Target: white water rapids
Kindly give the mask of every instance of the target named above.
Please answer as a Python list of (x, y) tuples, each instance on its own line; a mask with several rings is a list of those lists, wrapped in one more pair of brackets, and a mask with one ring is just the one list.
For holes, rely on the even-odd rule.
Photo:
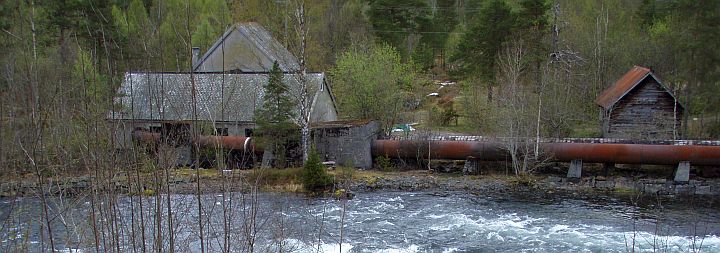
[[(720, 213), (716, 205), (651, 202), (640, 205), (610, 197), (588, 197), (523, 194), (471, 194), (458, 192), (438, 194), (427, 192), (378, 192), (358, 194), (353, 200), (309, 199), (300, 196), (277, 194), (260, 194), (254, 209), (251, 195), (236, 193), (223, 197), (216, 194), (203, 196), (204, 249), (208, 252), (222, 252), (224, 248), (232, 252), (246, 252), (251, 248), (256, 252), (623, 252), (720, 252)], [(196, 198), (191, 195), (171, 195), (173, 230), (167, 229), (166, 196), (161, 196), (160, 212), (156, 212), (155, 197), (143, 197), (143, 225), (139, 221), (139, 197), (121, 197), (118, 201), (117, 233), (106, 232), (100, 250), (130, 252), (154, 251), (162, 247), (163, 252), (169, 249), (169, 236), (172, 232), (175, 252), (200, 252)], [(24, 249), (34, 252), (49, 250), (46, 233), (40, 236), (39, 199), (0, 199), (0, 217), (4, 222), (0, 235), (0, 251), (9, 252)], [(78, 199), (75, 205), (55, 203), (53, 211), (63, 210), (62, 221), (57, 215), (53, 221), (56, 249), (66, 252), (94, 252), (93, 234), (89, 220), (90, 201)], [(155, 220), (158, 213), (162, 216), (159, 231)], [(153, 242), (161, 234), (162, 245)]]

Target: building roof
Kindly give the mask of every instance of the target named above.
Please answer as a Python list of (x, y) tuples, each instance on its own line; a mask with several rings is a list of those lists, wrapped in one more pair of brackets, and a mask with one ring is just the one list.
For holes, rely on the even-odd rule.
[(610, 87), (602, 92), (594, 102), (605, 109), (609, 109), (616, 103), (631, 91), (639, 84), (648, 77), (654, 78), (657, 82), (668, 94), (674, 98), (674, 96), (670, 90), (661, 83), (660, 79), (655, 76), (651, 70), (651, 69), (639, 66), (635, 66), (626, 73)]
[(278, 62), (282, 71), (287, 72), (292, 72), (300, 68), (298, 61), (281, 43), (274, 39), (272, 35), (259, 24), (252, 22), (236, 24), (229, 28), (208, 50), (197, 62), (193, 63), (193, 70), (197, 72), (269, 72), (274, 62)]
[[(126, 73), (124, 81), (118, 90), (118, 94), (115, 99), (115, 103), (121, 105), (121, 109), (112, 112), (108, 115), (108, 119), (131, 120), (172, 121), (200, 120), (209, 121), (254, 122), (254, 111), (261, 106), (264, 93), (264, 87), (268, 81), (268, 73), (245, 73), (241, 74), (205, 73), (193, 74), (196, 91), (196, 105), (197, 118), (193, 114), (191, 73)], [(324, 73), (311, 73), (306, 75), (311, 94), (317, 94), (326, 86)], [(299, 79), (297, 74), (284, 74), (284, 80), (290, 87), (292, 94), (299, 94)]]

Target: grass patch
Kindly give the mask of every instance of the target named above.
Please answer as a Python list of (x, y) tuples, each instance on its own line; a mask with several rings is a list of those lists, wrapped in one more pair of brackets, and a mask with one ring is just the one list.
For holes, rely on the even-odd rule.
[(636, 195), (640, 193), (640, 192), (636, 190), (631, 188), (621, 187), (615, 187), (613, 190), (614, 193), (618, 195), (629, 196)]
[(537, 183), (537, 178), (533, 175), (526, 173), (522, 173), (514, 177), (511, 177), (509, 181), (513, 186), (534, 187)]
[(220, 174), (218, 169), (201, 169), (197, 170), (192, 168), (182, 167), (184, 168), (180, 168), (171, 170), (171, 175), (177, 177), (195, 177), (197, 172), (198, 173), (200, 174), (200, 178), (214, 178), (219, 176)]
[(263, 168), (265, 169), (255, 169), (250, 172), (248, 176), (248, 180), (252, 183), (257, 182), (262, 186), (271, 186), (276, 188), (284, 186), (297, 185), (302, 185), (300, 181), (301, 175), (304, 168), (297, 168), (275, 169)]
[(602, 136), (602, 131), (600, 127), (599, 129), (599, 125), (593, 124), (584, 123), (582, 124), (577, 125), (573, 126), (570, 126), (569, 132), (570, 130), (569, 136), (575, 138), (598, 138)]
[(354, 178), (356, 170), (354, 168), (346, 167), (339, 167), (334, 170), (328, 172), (333, 178), (336, 183), (346, 182), (351, 181), (352, 181), (356, 178)]

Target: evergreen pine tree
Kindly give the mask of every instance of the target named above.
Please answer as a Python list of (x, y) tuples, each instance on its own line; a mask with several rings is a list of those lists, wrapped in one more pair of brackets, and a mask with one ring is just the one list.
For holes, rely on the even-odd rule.
[(309, 192), (317, 192), (321, 191), (325, 189), (332, 184), (332, 180), (323, 167), (320, 161), (319, 155), (316, 150), (312, 149), (306, 162), (303, 169), (302, 178), (303, 185), (305, 189)]
[(459, 64), (460, 72), (467, 75), (474, 74), (482, 80), (492, 86), (495, 81), (495, 76), (496, 66), (495, 62), (498, 53), (501, 49), (503, 44), (511, 34), (516, 22), (510, 7), (504, 0), (492, 0), (484, 5), (468, 31), (463, 37), (453, 58)]
[(262, 143), (273, 150), (274, 154), (277, 159), (276, 166), (281, 167), (285, 167), (285, 155), (290, 138), (291, 130), (294, 126), (291, 120), (295, 117), (294, 104), (291, 98), (288, 85), (283, 82), (283, 74), (277, 62), (274, 62), (273, 66), (269, 74), (267, 85), (265, 87), (265, 93), (263, 97), (263, 104), (261, 108), (256, 111), (255, 115), (258, 128), (258, 134)]

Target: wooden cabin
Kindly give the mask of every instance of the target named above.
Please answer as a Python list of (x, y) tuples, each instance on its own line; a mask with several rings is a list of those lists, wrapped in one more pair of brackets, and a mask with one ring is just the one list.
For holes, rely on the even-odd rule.
[(635, 66), (601, 94), (594, 102), (602, 108), (603, 137), (644, 140), (678, 139), (681, 135), (681, 126), (684, 109), (670, 89), (664, 85), (651, 69), (639, 66)]

